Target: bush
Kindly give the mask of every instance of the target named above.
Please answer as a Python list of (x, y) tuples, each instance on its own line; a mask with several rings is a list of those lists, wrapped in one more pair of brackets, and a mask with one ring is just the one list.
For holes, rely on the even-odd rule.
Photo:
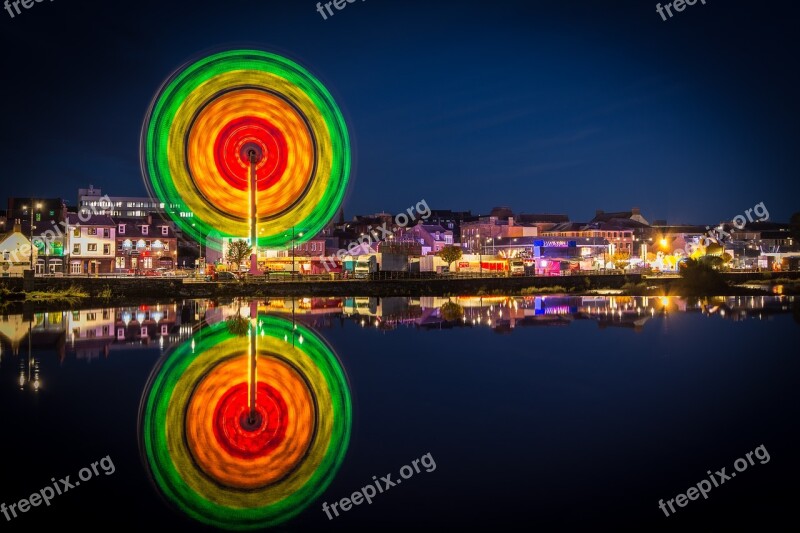
[(680, 272), (681, 280), (676, 284), (679, 290), (685, 296), (717, 294), (725, 294), (729, 289), (728, 285), (721, 274), (705, 261), (702, 262), (690, 259), (685, 262), (683, 267)]
[(556, 286), (546, 287), (527, 287), (522, 289), (520, 293), (522, 296), (529, 295), (557, 294), (567, 293), (568, 291), (565, 287), (557, 285)]

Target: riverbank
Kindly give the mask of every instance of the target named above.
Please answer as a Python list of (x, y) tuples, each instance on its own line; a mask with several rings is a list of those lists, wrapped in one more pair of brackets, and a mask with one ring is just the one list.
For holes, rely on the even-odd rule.
[(782, 294), (800, 294), (800, 272), (786, 273), (721, 273), (716, 287), (691, 286), (679, 277), (644, 277), (638, 274), (547, 277), (497, 277), (458, 279), (448, 278), (426, 279), (312, 281), (291, 281), (201, 282), (176, 278), (35, 278), (32, 291), (23, 291), (23, 279), (5, 279), (0, 282), (0, 311), (9, 312), (25, 303), (25, 308), (42, 309), (134, 305), (167, 302), (179, 299), (219, 299), (239, 297), (263, 298), (274, 297), (358, 297), (488, 295), (522, 296), (546, 294), (656, 296), (716, 296)]

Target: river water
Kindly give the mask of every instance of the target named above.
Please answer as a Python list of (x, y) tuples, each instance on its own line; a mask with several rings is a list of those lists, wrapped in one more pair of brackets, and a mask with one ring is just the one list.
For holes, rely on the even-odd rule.
[[(9, 530), (68, 523), (91, 528), (115, 524), (188, 530), (267, 528), (292, 531), (365, 528), (530, 529), (713, 529), (724, 524), (768, 526), (793, 516), (798, 468), (800, 301), (787, 296), (710, 298), (542, 297), (367, 298), (316, 298), (220, 301), (181, 301), (164, 305), (0, 316), (0, 400), (2, 451), (0, 501), (7, 505), (0, 523)], [(687, 490), (713, 477), (705, 498)], [(658, 503), (672, 499), (674, 512)], [(697, 499), (676, 499), (681, 492)]]

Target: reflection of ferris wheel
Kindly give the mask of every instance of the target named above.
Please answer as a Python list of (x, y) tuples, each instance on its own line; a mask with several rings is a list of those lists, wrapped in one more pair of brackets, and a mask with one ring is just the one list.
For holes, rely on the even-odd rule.
[(236, 316), (202, 330), (163, 357), (152, 372), (141, 401), (139, 417), (139, 444), (146, 469), (159, 493), (181, 511), (202, 523), (228, 529), (258, 529), (278, 525), (297, 515), (327, 489), (345, 458), (352, 426), (352, 406), (346, 374), (332, 348), (315, 330), (282, 318), (260, 314), (252, 307), (250, 320)]
[(141, 166), (150, 195), (167, 206), (171, 218), (184, 233), (204, 242), (212, 231), (222, 238), (250, 236), (251, 243), (264, 247), (284, 247), (291, 241), (286, 231), (294, 227), (299, 242), (312, 238), (336, 213), (344, 196), (351, 166), (349, 137), (343, 116), (327, 89), (303, 67), (278, 55), (256, 50), (232, 50), (214, 54), (182, 67), (163, 84), (150, 107), (143, 127), (141, 143)]

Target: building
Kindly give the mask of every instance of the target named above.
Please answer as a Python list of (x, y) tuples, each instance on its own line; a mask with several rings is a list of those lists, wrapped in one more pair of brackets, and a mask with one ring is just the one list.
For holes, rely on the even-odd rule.
[(461, 225), (461, 245), (464, 249), (476, 252), (496, 244), (498, 239), (510, 239), (526, 237), (536, 237), (559, 224), (569, 223), (569, 216), (562, 214), (523, 214), (515, 215), (509, 207), (494, 207), (488, 216), (479, 216), (469, 220), (465, 220)]
[(19, 222), (12, 227), (11, 231), (4, 233), (0, 233), (0, 277), (18, 277), (22, 276), (24, 271), (30, 269), (31, 259), (36, 260), (35, 252), (35, 248), (31, 246), (31, 241), (23, 234)]
[(437, 225), (442, 227), (447, 230), (452, 231), (453, 235), (453, 239), (455, 243), (461, 243), (461, 224), (466, 220), (470, 220), (474, 218), (470, 211), (433, 210), (431, 210), (430, 215), (424, 222), (429, 225)]
[(446, 246), (454, 244), (453, 232), (444, 228), (439, 225), (433, 225), (420, 223), (412, 227), (399, 230), (399, 237), (398, 242), (409, 241), (413, 241), (418, 242), (421, 246), (421, 251), (422, 255), (436, 254)]
[(7, 206), (6, 217), (10, 220), (19, 219), (24, 233), (30, 234), (31, 218), (35, 226), (44, 226), (48, 227), (62, 223), (66, 219), (67, 209), (65, 201), (60, 198), (33, 198), (9, 197), (7, 201)]
[(796, 252), (800, 248), (800, 244), (793, 237), (790, 228), (788, 224), (777, 223), (765, 221), (756, 221), (745, 225), (741, 230), (735, 228), (732, 224), (726, 225), (727, 229), (730, 233), (733, 241), (745, 242), (750, 246), (759, 250), (764, 253)]
[(516, 220), (515, 217), (508, 217), (506, 225), (501, 225), (501, 234), (499, 238), (504, 238), (535, 237), (539, 235), (539, 229), (537, 225), (532, 223), (521, 223)]
[(293, 253), (291, 249), (284, 251), (278, 253), (278, 257), (292, 257), (293, 254), (296, 257), (317, 257), (325, 255), (327, 238), (322, 232), (308, 241), (301, 243), (295, 243)]
[(89, 188), (78, 190), (78, 212), (89, 211), (99, 214), (113, 217), (135, 218), (144, 219), (151, 215), (170, 221), (173, 215), (180, 218), (193, 218), (194, 214), (179, 203), (164, 203), (150, 197), (104, 196), (101, 189), (89, 185)]
[(32, 198), (10, 197), (8, 201), (8, 207), (9, 219), (19, 219), (22, 233), (32, 240), (37, 249), (37, 259), (34, 266), (37, 274), (63, 272), (64, 268), (65, 242), (65, 224), (67, 213), (67, 207), (65, 201), (60, 198)]
[(558, 224), (549, 230), (542, 233), (542, 237), (561, 237), (579, 242), (583, 239), (584, 242), (595, 242), (600, 239), (604, 239), (611, 247), (612, 253), (617, 252), (630, 254), (634, 253), (633, 245), (634, 241), (633, 230), (625, 227), (610, 223), (602, 222), (596, 222), (587, 224), (568, 222), (570, 223)]
[(177, 237), (172, 224), (166, 221), (154, 219), (151, 214), (144, 218), (119, 218), (114, 219), (116, 232), (115, 243), (115, 258), (114, 271), (119, 272), (133, 271), (139, 273), (158, 268), (175, 268), (177, 264)]
[(501, 236), (503, 232), (502, 221), (494, 216), (479, 216), (476, 220), (464, 221), (461, 225), (461, 246), (466, 250), (477, 252), (481, 250), (484, 246), (488, 245), (495, 239)]
[(523, 226), (535, 226), (537, 229), (537, 234), (547, 231), (558, 224), (569, 223), (569, 217), (565, 214), (526, 214), (522, 213), (514, 217), (515, 224)]
[(108, 215), (99, 215), (83, 216), (87, 213), (68, 213), (66, 227), (66, 246), (69, 257), (69, 274), (91, 274), (110, 273), (114, 272), (116, 224)]

